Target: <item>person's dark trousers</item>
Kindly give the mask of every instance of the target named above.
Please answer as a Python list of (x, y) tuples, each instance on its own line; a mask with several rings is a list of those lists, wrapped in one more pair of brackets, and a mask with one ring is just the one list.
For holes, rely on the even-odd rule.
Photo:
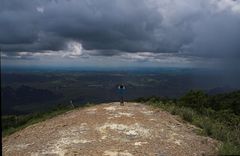
[(124, 106), (123, 94), (121, 97), (120, 105), (123, 106)]

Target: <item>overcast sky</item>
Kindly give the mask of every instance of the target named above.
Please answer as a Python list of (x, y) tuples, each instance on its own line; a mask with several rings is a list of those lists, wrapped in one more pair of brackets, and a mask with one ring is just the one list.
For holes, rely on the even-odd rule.
[(104, 67), (133, 66), (150, 66), (197, 67), (212, 67), (219, 66), (219, 64), (233, 67), (240, 66), (240, 0), (0, 0), (0, 35), (1, 65), (48, 66), (100, 66)]

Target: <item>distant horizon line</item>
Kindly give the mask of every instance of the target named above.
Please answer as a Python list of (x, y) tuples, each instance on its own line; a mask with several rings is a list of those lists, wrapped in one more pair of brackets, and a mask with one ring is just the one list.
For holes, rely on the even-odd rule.
[(77, 71), (86, 72), (129, 72), (127, 71), (136, 72), (140, 72), (138, 73), (145, 72), (143, 73), (148, 72), (156, 73), (160, 72), (182, 72), (201, 71), (207, 71), (211, 69), (196, 67), (139, 67), (135, 66), (129, 67), (98, 67), (88, 66), (76, 67), (64, 66), (66, 67), (60, 66), (30, 66), (32, 67), (26, 66), (1, 66), (1, 73), (6, 72), (79, 72)]
[(110, 67), (102, 66), (55, 66), (51, 65), (47, 66), (37, 66), (39, 65), (33, 66), (35, 65), (27, 66), (25, 65), (21, 66), (9, 65), (5, 65), (1, 64), (1, 68), (26, 68), (24, 69), (29, 68), (46, 68), (65, 69), (69, 68), (74, 69), (91, 68), (89, 69), (116, 69), (120, 68), (125, 69), (139, 69), (143, 68), (144, 69), (148, 68), (161, 69), (165, 68), (180, 69), (206, 69), (206, 67), (197, 67), (181, 66), (108, 66)]

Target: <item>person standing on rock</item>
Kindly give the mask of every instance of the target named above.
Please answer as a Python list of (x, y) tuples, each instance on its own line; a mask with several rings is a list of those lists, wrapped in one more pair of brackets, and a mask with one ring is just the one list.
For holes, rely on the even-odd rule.
[(120, 101), (120, 105), (123, 106), (124, 104), (124, 92), (126, 88), (123, 84), (122, 84), (118, 86), (118, 90), (120, 94), (120, 99), (121, 97)]

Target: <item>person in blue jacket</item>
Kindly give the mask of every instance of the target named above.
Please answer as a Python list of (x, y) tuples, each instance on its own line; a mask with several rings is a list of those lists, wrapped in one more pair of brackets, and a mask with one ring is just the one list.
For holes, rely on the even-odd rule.
[(126, 87), (122, 84), (118, 86), (118, 90), (120, 94), (120, 99), (121, 97), (120, 101), (120, 105), (123, 106), (124, 104), (124, 92), (126, 89)]

